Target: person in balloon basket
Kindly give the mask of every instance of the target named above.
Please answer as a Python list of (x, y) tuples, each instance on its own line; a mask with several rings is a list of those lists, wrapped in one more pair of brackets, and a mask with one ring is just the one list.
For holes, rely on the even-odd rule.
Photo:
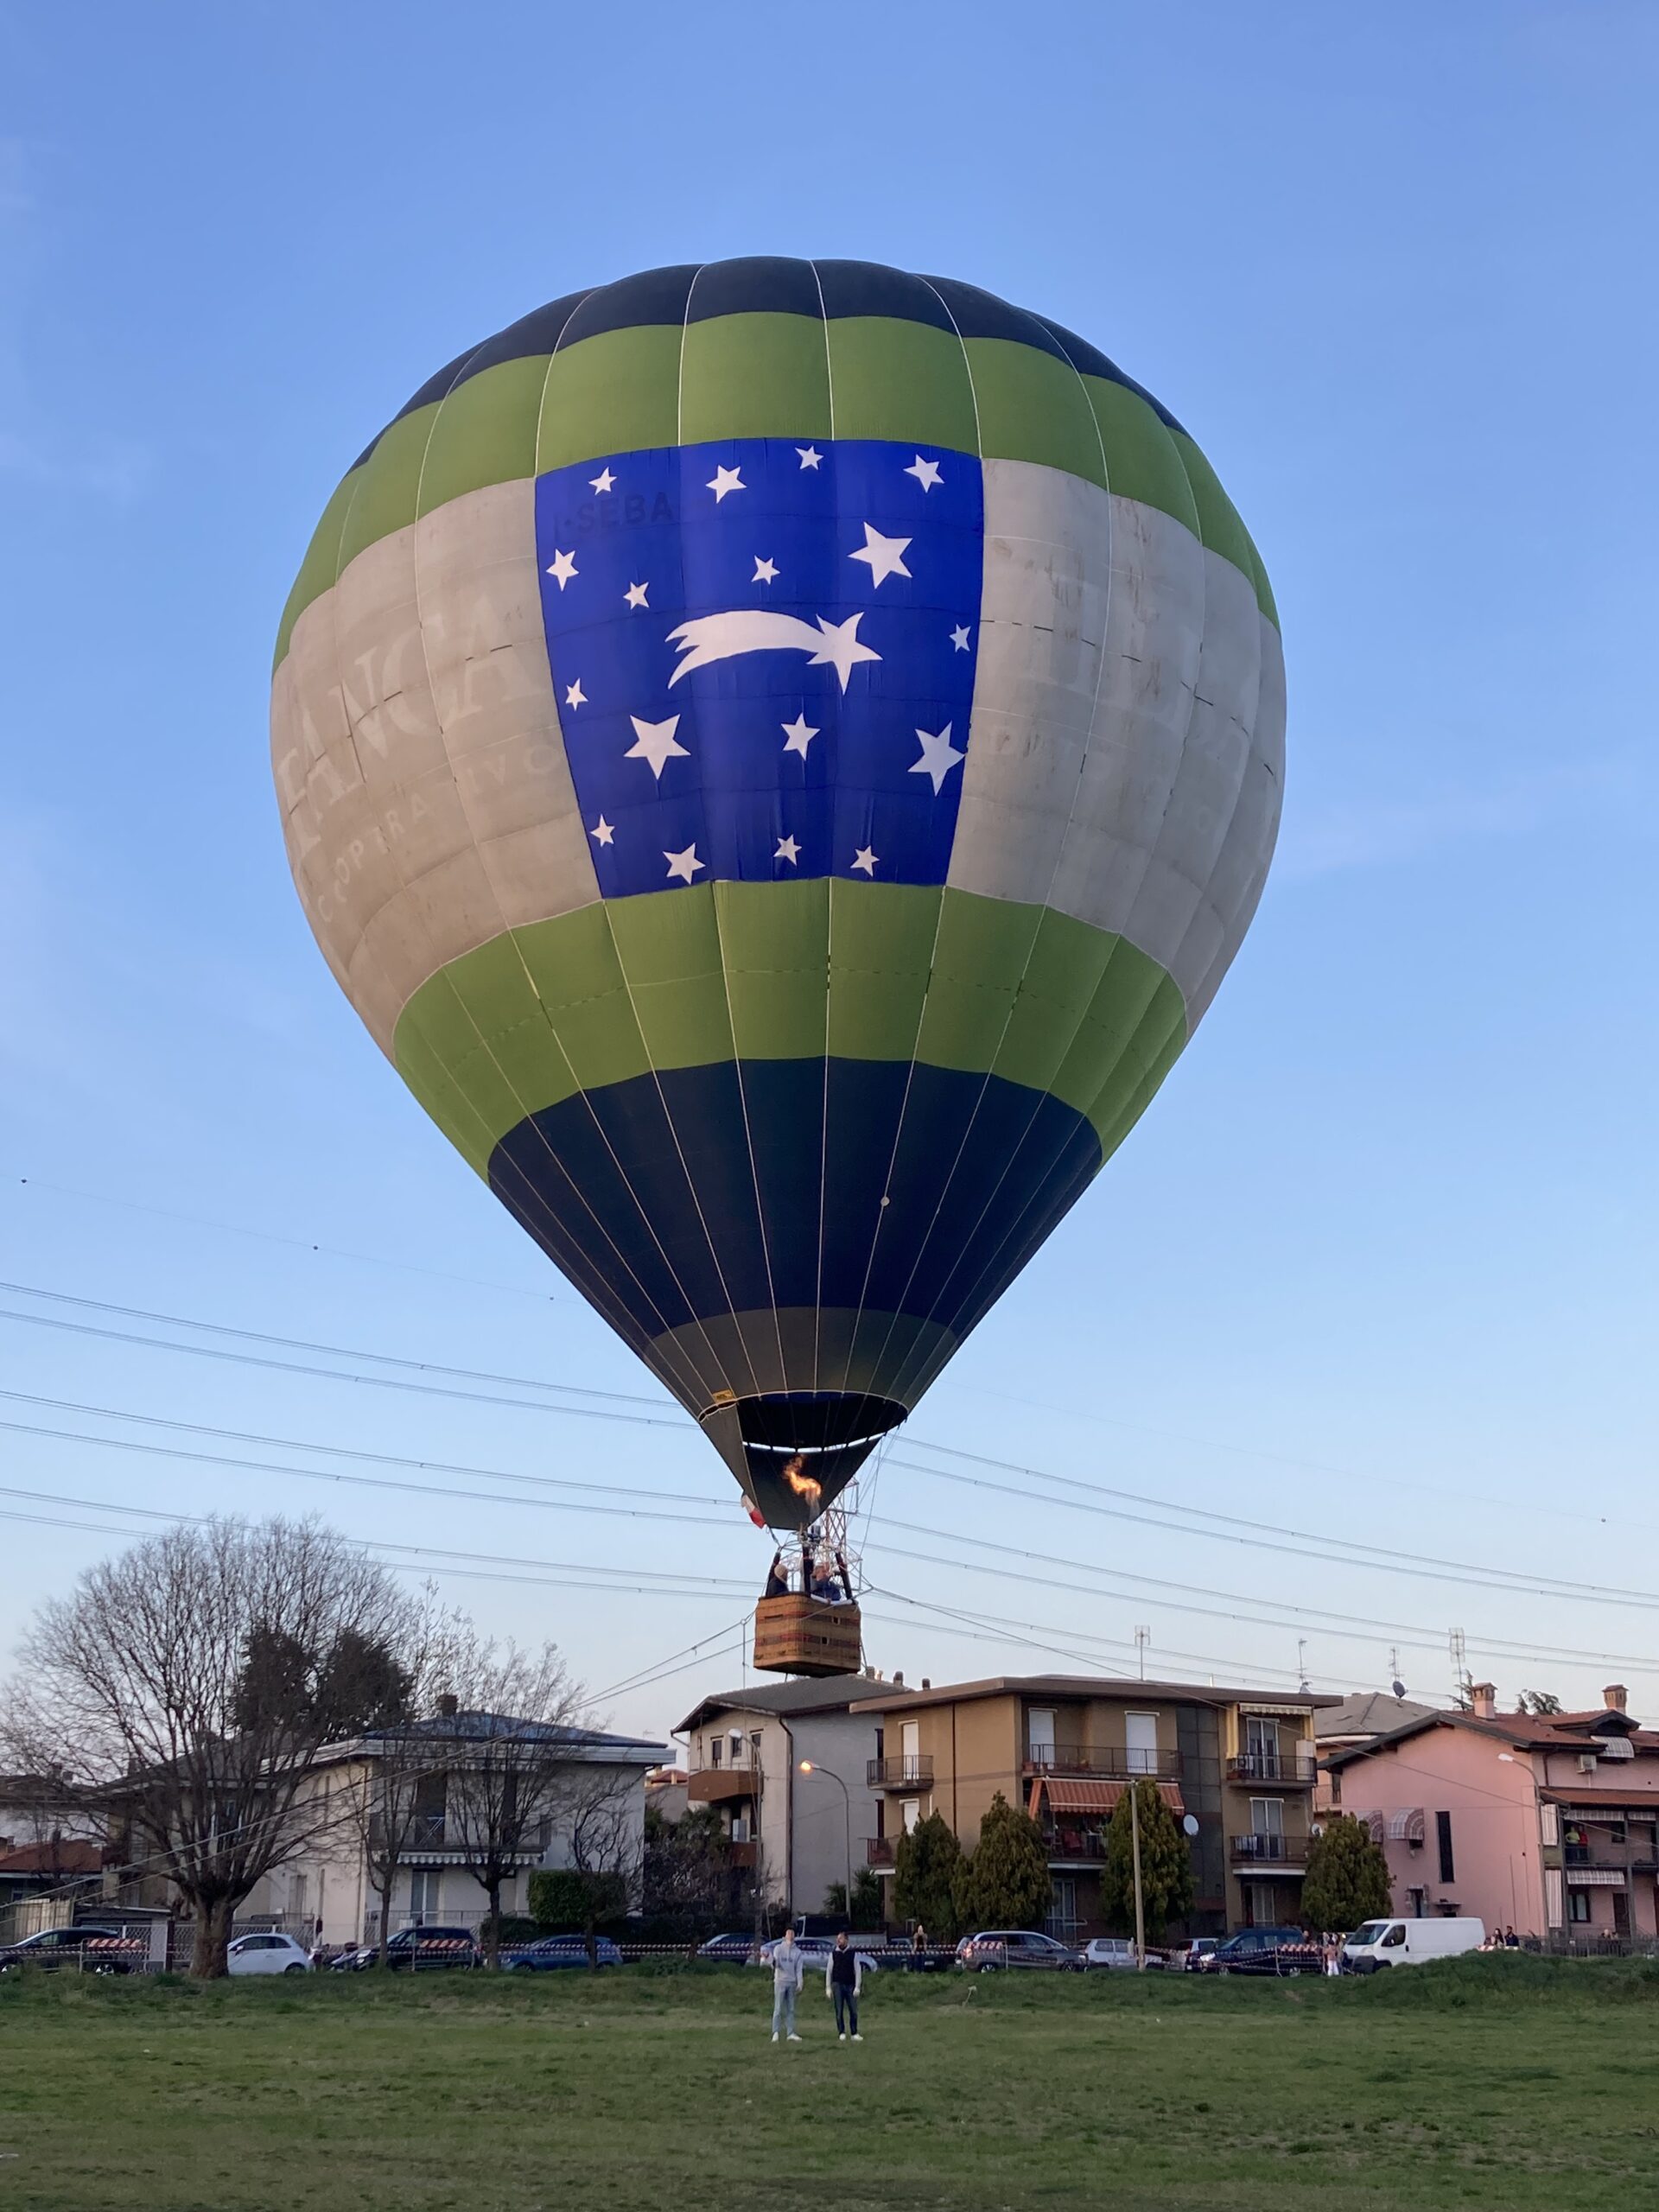
[(826, 1967), (826, 1995), (833, 1999), (838, 2041), (862, 2042), (859, 2028), (859, 1998), (865, 1961), (862, 1954), (851, 1948), (846, 1931), (838, 1933)]
[(781, 2033), (788, 2041), (800, 2041), (795, 2024), (796, 2000), (804, 1980), (804, 1961), (791, 1929), (787, 1928), (772, 1949), (773, 1993), (772, 2041), (778, 2043)]

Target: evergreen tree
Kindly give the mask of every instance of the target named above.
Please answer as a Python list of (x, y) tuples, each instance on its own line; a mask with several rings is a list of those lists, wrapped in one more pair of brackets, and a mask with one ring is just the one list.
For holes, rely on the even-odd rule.
[[(1161, 1937), (1169, 1921), (1183, 1918), (1193, 1903), (1194, 1884), (1188, 1840), (1154, 1780), (1144, 1777), (1133, 1783), (1135, 1808), (1139, 1818), (1143, 1916), (1146, 1936), (1154, 1941)], [(1101, 1886), (1102, 1911), (1113, 1927), (1132, 1933), (1135, 1924), (1134, 1853), (1130, 1789), (1125, 1789), (1114, 1808), (1107, 1833), (1105, 1865)]]
[(979, 1841), (970, 1859), (964, 1861), (957, 1886), (957, 1916), (969, 1928), (1040, 1928), (1052, 1897), (1046, 1847), (1041, 1829), (1032, 1817), (1010, 1805), (999, 1790), (982, 1821)]
[(1321, 1832), (1311, 1847), (1302, 1893), (1301, 1918), (1312, 1929), (1349, 1933), (1368, 1919), (1389, 1914), (1392, 1909), (1390, 1879), (1386, 1858), (1366, 1823), (1345, 1814), (1326, 1815)]
[(898, 1920), (921, 1923), (931, 1941), (944, 1942), (953, 1942), (959, 1932), (956, 1889), (964, 1861), (957, 1836), (942, 1815), (934, 1812), (902, 1835), (897, 1843), (892, 1910)]

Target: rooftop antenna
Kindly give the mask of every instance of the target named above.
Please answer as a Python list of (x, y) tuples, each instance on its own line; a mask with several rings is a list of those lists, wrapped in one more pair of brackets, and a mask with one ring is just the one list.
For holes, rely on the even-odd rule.
[(1146, 1662), (1151, 1632), (1149, 1626), (1135, 1625), (1134, 1635), (1138, 1657), (1140, 1680), (1144, 1682), (1146, 1679)]
[(1311, 1685), (1307, 1677), (1306, 1661), (1306, 1639), (1298, 1638), (1298, 1663), (1299, 1691), (1305, 1695), (1310, 1692)]
[(1452, 1667), (1455, 1701), (1465, 1709), (1471, 1702), (1471, 1681), (1466, 1663), (1466, 1640), (1465, 1633), (1460, 1628), (1452, 1628), (1448, 1634), (1448, 1646)]
[(1389, 1657), (1390, 1686), (1392, 1693), (1397, 1700), (1404, 1700), (1405, 1686), (1402, 1679), (1397, 1647), (1390, 1647)]

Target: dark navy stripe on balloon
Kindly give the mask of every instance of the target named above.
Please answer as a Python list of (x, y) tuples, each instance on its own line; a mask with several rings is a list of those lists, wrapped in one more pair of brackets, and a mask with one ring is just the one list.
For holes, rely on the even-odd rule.
[(899, 1312), (960, 1335), (982, 1317), (1102, 1165), (1099, 1138), (1084, 1117), (1057, 1099), (1001, 1079), (925, 1065), (835, 1059), (744, 1062), (702, 1066), (632, 1079), (569, 1099), (522, 1122), (498, 1144), (488, 1167), (491, 1187), (571, 1280), (613, 1320), (621, 1307), (637, 1344), (690, 1322), (776, 1306)]

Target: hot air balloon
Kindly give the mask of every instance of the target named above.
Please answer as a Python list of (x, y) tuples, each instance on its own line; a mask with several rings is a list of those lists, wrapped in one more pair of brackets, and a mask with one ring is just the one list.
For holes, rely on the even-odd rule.
[(1210, 1002), (1258, 903), (1279, 821), (1285, 709), (1281, 640), (1262, 563), (1206, 460), (1176, 418), (1091, 343), (969, 284), (852, 261), (745, 259), (657, 270), (557, 300), (463, 353), (419, 388), (348, 471), (325, 509), (281, 620), (272, 694), (272, 761), (295, 882), (323, 956), (375, 1039), (429, 1116), (555, 1262), (699, 1423), (768, 1526), (807, 1527), (918, 1400), (1137, 1122)]

